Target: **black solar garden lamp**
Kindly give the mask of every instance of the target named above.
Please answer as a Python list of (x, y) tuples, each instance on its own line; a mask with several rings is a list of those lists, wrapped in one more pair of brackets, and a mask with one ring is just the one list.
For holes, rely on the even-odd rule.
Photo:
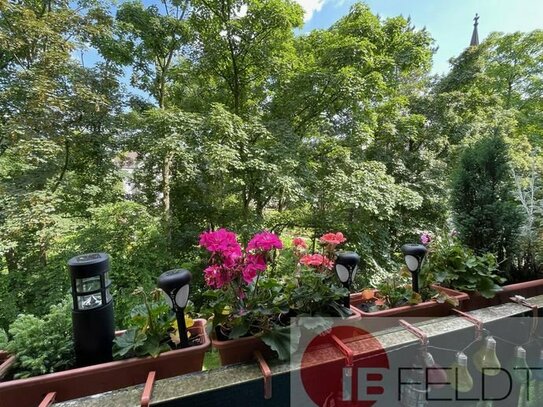
[(401, 250), (404, 255), (404, 259), (408, 269), (412, 275), (412, 288), (414, 292), (419, 293), (420, 290), (419, 285), (419, 276), (421, 267), (424, 259), (427, 252), (427, 248), (423, 245), (419, 244), (406, 244), (401, 247)]
[[(334, 267), (337, 275), (340, 281), (346, 289), (350, 289), (351, 286), (356, 274), (360, 260), (360, 256), (356, 253), (352, 252), (339, 252), (336, 258)], [(349, 309), (350, 306), (350, 294), (348, 293), (344, 300), (344, 306)]]
[(157, 285), (165, 294), (165, 298), (168, 304), (175, 311), (178, 326), (178, 330), (180, 342), (179, 347), (184, 348), (189, 346), (184, 311), (188, 301), (190, 284), (192, 276), (188, 270), (180, 269), (174, 269), (162, 273), (158, 278)]

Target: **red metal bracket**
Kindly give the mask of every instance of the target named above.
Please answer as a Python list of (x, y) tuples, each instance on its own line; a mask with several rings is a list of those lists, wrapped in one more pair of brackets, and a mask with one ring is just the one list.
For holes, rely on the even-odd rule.
[(426, 348), (428, 344), (428, 338), (427, 334), (418, 328), (410, 324), (404, 320), (399, 320), (399, 324), (401, 325), (408, 331), (414, 335), (420, 340), (423, 347)]
[(270, 368), (268, 364), (262, 355), (260, 351), (254, 351), (254, 355), (258, 363), (263, 376), (264, 382), (264, 399), (272, 399), (272, 373)]
[(346, 366), (348, 367), (352, 367), (354, 363), (353, 361), (354, 357), (354, 352), (340, 339), (335, 335), (334, 334), (330, 334), (330, 338), (332, 339), (334, 346), (340, 350), (344, 355), (346, 359)]
[(147, 378), (141, 398), (141, 402), (140, 406), (143, 407), (149, 407), (149, 405), (151, 401), (151, 397), (155, 381), (156, 376), (156, 372), (151, 370), (148, 374)]
[(483, 322), (480, 320), (469, 314), (459, 310), (455, 309), (452, 310), (456, 313), (461, 317), (474, 324), (476, 328), (476, 339), (481, 339), (483, 335)]
[(49, 392), (41, 402), (38, 407), (50, 407), (55, 401), (56, 396), (56, 392)]
[(518, 295), (508, 298), (512, 301), (519, 304), (532, 309), (533, 314), (534, 318), (538, 316), (538, 306), (530, 303), (523, 297)]
[(532, 320), (532, 327), (530, 335), (531, 338), (536, 333), (538, 324), (538, 306), (530, 303), (523, 297), (519, 295), (515, 295), (514, 297), (510, 297), (509, 299), (514, 302), (518, 304), (526, 307), (531, 308), (533, 317)]
[(8, 354), (4, 354), (6, 355), (6, 359), (2, 361), (3, 353), (0, 356), (0, 381), (7, 373), (16, 360), (16, 356), (9, 356)]

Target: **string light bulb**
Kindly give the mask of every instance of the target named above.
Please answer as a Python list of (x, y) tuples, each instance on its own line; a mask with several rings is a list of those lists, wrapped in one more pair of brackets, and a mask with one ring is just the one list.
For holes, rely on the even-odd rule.
[(449, 371), (449, 381), (454, 389), (459, 392), (464, 393), (471, 391), (473, 387), (473, 379), (470, 374), (467, 367), (468, 363), (468, 358), (463, 352), (459, 352), (456, 357), (456, 361), (451, 365), (451, 369)]
[(512, 364), (511, 374), (512, 378), (520, 387), (517, 406), (522, 407), (528, 407), (530, 398), (529, 393), (528, 381), (531, 379), (531, 372), (526, 360), (526, 350), (521, 346), (517, 346), (515, 349)]
[(537, 365), (533, 367), (537, 368), (531, 371), (533, 379), (535, 380), (533, 394), (533, 406), (543, 406), (543, 349), (540, 350), (539, 359), (534, 363)]
[(488, 376), (497, 376), (500, 372), (501, 364), (497, 356), (496, 351), (496, 340), (492, 336), (488, 336), (485, 340), (483, 345), (480, 350), (475, 353), (473, 360), (474, 365), (477, 370)]
[(539, 358), (537, 362), (537, 366), (535, 366), (537, 369), (532, 370), (533, 379), (537, 381), (543, 382), (543, 349), (540, 350)]
[(441, 366), (436, 363), (431, 353), (427, 352), (424, 352), (423, 357), (424, 363), (427, 369), (427, 382), (428, 386), (436, 389), (444, 387), (447, 382), (447, 373), (443, 370)]
[(512, 377), (517, 383), (524, 384), (526, 383), (526, 381), (531, 379), (532, 374), (526, 360), (526, 350), (521, 346), (517, 346), (515, 349), (512, 365)]

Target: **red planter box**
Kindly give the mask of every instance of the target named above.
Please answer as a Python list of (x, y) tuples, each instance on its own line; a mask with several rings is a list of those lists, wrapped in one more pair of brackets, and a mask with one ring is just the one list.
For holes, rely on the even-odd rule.
[(251, 336), (243, 338), (227, 340), (219, 340), (215, 338), (212, 338), (212, 346), (218, 350), (221, 366), (224, 366), (233, 364), (251, 362), (254, 358), (254, 351), (260, 351), (265, 359), (270, 359), (275, 357), (275, 352), (258, 337)]
[[(276, 353), (258, 337), (252, 336), (237, 339), (227, 340), (219, 340), (214, 337), (212, 339), (212, 346), (218, 350), (221, 366), (224, 366), (234, 364), (251, 362), (254, 358), (254, 351), (260, 351), (263, 357), (268, 360), (276, 357)], [(356, 309), (351, 305), (352, 316), (345, 319), (351, 321), (360, 319), (360, 315)]]
[[(374, 312), (365, 312), (355, 307), (363, 302), (362, 293), (356, 293), (351, 295), (351, 306), (354, 306), (355, 310), (364, 318), (373, 317), (373, 318), (380, 317), (407, 317), (432, 318), (450, 315), (453, 306), (447, 303), (439, 303), (435, 301), (428, 301), (413, 305), (407, 305)], [(462, 303), (470, 298), (468, 295), (464, 293), (443, 287), (439, 287), (439, 290), (444, 292), (451, 297), (456, 298), (460, 303), (458, 308), (462, 310)]]
[(518, 295), (528, 298), (543, 294), (543, 279), (534, 280), (520, 283), (507, 285), (502, 287), (502, 291), (498, 292), (493, 298), (488, 299), (475, 292), (468, 292), (469, 298), (468, 300), (463, 302), (463, 311), (470, 311), (510, 302), (509, 298)]
[(193, 335), (201, 335), (203, 343), (184, 349), (174, 350), (162, 353), (158, 357), (134, 358), (95, 365), (24, 379), (13, 380), (0, 383), (0, 406), (27, 407), (36, 407), (48, 392), (56, 392), (56, 401), (63, 401), (144, 383), (150, 371), (156, 371), (156, 380), (201, 370), (205, 353), (209, 349), (211, 342), (205, 331), (206, 320), (201, 319), (195, 319), (194, 326), (189, 329)]

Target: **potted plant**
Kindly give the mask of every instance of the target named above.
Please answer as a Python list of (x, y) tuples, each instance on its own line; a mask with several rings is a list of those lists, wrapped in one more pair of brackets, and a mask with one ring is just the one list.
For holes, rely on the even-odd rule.
[(334, 284), (332, 269), (333, 261), (332, 256), (337, 243), (323, 242), (323, 253), (306, 254), (307, 244), (300, 237), (294, 240), (293, 250), (297, 265), (286, 266), (289, 272), (283, 274), (274, 272), (277, 251), (283, 249), (283, 242), (274, 234), (266, 231), (256, 234), (243, 249), (235, 233), (222, 228), (216, 231), (204, 232), (200, 237), (200, 246), (206, 249), (210, 254), (208, 267), (204, 270), (205, 280), (209, 288), (205, 295), (209, 301), (210, 312), (213, 316), (212, 343), (219, 351), (220, 360), (223, 365), (248, 361), (253, 358), (253, 352), (257, 350), (267, 357), (278, 355), (280, 359), (287, 359), (297, 343), (296, 338), (299, 333), (299, 324), (291, 325), (291, 317), (324, 317), (342, 317), (359, 318), (357, 313), (342, 306), (338, 301), (348, 294), (347, 290)]
[(503, 285), (507, 279), (500, 274), (496, 257), (493, 253), (475, 254), (473, 250), (462, 245), (454, 231), (448, 235), (429, 240), (430, 255), (425, 265), (426, 273), (431, 274), (439, 284), (457, 290), (465, 292), (469, 295), (469, 299), (463, 302), (463, 309), (469, 311), (509, 302), (511, 297), (518, 295), (527, 298), (543, 294), (543, 278), (525, 282)]
[(447, 235), (432, 239), (428, 236), (429, 257), (424, 266), (424, 274), (431, 276), (439, 285), (464, 292), (469, 295), (469, 299), (463, 302), (463, 309), (467, 311), (499, 304), (501, 301), (503, 290), (500, 285), (506, 281), (505, 277), (500, 276), (496, 256), (491, 253), (485, 253), (481, 255), (477, 255), (469, 248), (462, 245), (454, 232)]
[[(419, 293), (414, 292), (411, 287), (410, 276), (403, 266), (399, 273), (391, 275), (383, 280), (374, 288), (366, 289), (359, 293), (351, 294), (351, 304), (355, 307), (362, 317), (418, 317), (431, 318), (449, 315), (451, 308), (460, 306), (462, 302), (468, 299), (467, 294), (426, 282), (422, 283)], [(424, 281), (424, 275), (420, 276)]]
[(70, 306), (68, 302), (60, 306), (53, 307), (51, 313), (42, 319), (26, 315), (21, 315), (10, 328), (11, 339), (7, 346), (8, 353), (16, 356), (16, 362), (5, 377), (6, 381), (0, 382), (0, 400), (7, 405), (22, 407), (36, 407), (47, 393), (56, 391), (56, 401), (62, 401), (117, 389), (146, 382), (148, 372), (155, 371), (157, 379), (169, 377), (194, 371), (201, 370), (205, 353), (210, 346), (210, 341), (205, 331), (205, 320), (199, 319), (188, 321), (191, 347), (175, 350), (176, 339), (174, 317), (169, 307), (158, 296), (158, 292), (153, 292), (149, 298), (143, 291), (139, 290), (137, 294), (142, 296), (144, 303), (132, 310), (132, 326), (125, 331), (118, 333), (114, 346), (115, 354), (120, 360), (89, 366), (74, 368), (73, 345), (71, 338), (71, 329)]
[(285, 289), (287, 293), (291, 314), (297, 317), (336, 317), (358, 319), (360, 315), (351, 307), (346, 307), (342, 304), (345, 297), (349, 295), (348, 289), (341, 286), (334, 269), (337, 248), (347, 240), (341, 232), (330, 232), (323, 235), (319, 238), (320, 253), (307, 253), (307, 242), (302, 237), (295, 237), (292, 242), (293, 253), (296, 260), (296, 273), (285, 275)]
[[(418, 293), (414, 291), (411, 283), (412, 275), (405, 265), (398, 266), (399, 270), (397, 274), (382, 273), (385, 277), (373, 287), (351, 295), (351, 304), (355, 306), (362, 317), (420, 317), (429, 318), (449, 315), (451, 308), (459, 306), (469, 298), (467, 294), (442, 286), (433, 274), (429, 272), (426, 266), (428, 259), (422, 262), (423, 266), (418, 279), (420, 286)], [(424, 233), (421, 237), (421, 241), (426, 247), (431, 241), (430, 234)]]
[(220, 361), (222, 365), (245, 362), (251, 360), (255, 350), (262, 352), (265, 357), (271, 357), (275, 351), (282, 360), (290, 356), (290, 346), (288, 322), (281, 320), (280, 315), (288, 313), (288, 304), (282, 292), (282, 286), (278, 280), (265, 273), (269, 265), (273, 262), (274, 252), (283, 248), (282, 242), (275, 234), (265, 231), (255, 234), (246, 247), (242, 248), (235, 233), (225, 229), (203, 232), (200, 236), (199, 245), (209, 253), (208, 267), (204, 268), (204, 278), (208, 289), (204, 294), (208, 301), (208, 311), (212, 316), (212, 344), (219, 352)]

